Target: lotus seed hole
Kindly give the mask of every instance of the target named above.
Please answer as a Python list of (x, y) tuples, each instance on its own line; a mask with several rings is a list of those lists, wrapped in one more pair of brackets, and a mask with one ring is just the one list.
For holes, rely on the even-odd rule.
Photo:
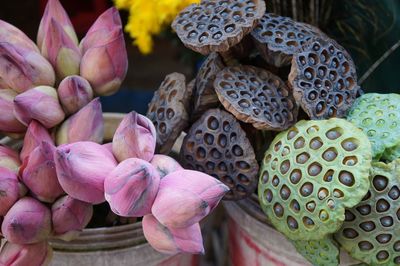
[(300, 193), (303, 197), (307, 197), (311, 195), (313, 191), (314, 188), (312, 183), (308, 182), (307, 182), (303, 184), (300, 189)]
[(318, 137), (314, 138), (310, 141), (310, 148), (314, 150), (316, 150), (320, 148), (323, 144), (322, 140)]
[(336, 159), (336, 158), (338, 154), (337, 150), (334, 148), (332, 147), (328, 149), (322, 154), (323, 159), (329, 162), (330, 162)]
[(341, 171), (339, 175), (339, 180), (343, 185), (348, 186), (350, 187), (354, 185), (355, 182), (353, 174), (347, 171)]
[(296, 162), (299, 164), (305, 164), (308, 160), (310, 157), (308, 153), (306, 152), (304, 152), (300, 154), (296, 157)]
[(299, 169), (295, 169), (291, 172), (290, 179), (291, 183), (295, 184), (299, 183), (300, 179), (301, 181), (302, 175), (302, 174), (300, 170)]

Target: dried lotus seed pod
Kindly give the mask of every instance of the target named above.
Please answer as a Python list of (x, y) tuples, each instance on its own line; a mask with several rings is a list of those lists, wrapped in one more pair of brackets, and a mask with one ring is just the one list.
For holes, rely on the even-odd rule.
[(258, 193), (261, 206), (274, 226), (292, 240), (319, 240), (339, 229), (344, 219), (345, 209), (358, 204), (369, 188), (368, 179), (371, 162), (371, 146), (366, 135), (359, 129), (344, 119), (332, 118), (328, 120), (321, 120), (301, 121), (291, 128), (277, 135), (265, 154), (262, 164), (258, 189)]
[(216, 76), (225, 66), (221, 58), (218, 53), (211, 53), (205, 60), (201, 66), (196, 77), (196, 89), (194, 93), (194, 104), (192, 116), (193, 119), (196, 120), (208, 109), (217, 107), (220, 103), (217, 95), (214, 88), (214, 81)]
[(397, 148), (400, 144), (400, 94), (388, 94), (368, 93), (363, 95), (355, 101), (348, 114), (347, 120), (363, 130), (367, 135), (372, 144), (373, 158), (378, 160), (382, 157), (388, 159), (394, 159), (398, 154)]
[(290, 18), (276, 15), (271, 13), (265, 13), (251, 33), (257, 48), (266, 62), (275, 66), (280, 67), (290, 65), (293, 56), (299, 48), (311, 39), (317, 37), (326, 37), (326, 35), (317, 28), (311, 25), (305, 23), (297, 22)]
[(250, 196), (256, 189), (258, 180), (257, 175), (259, 167), (255, 157), (254, 150), (237, 120), (230, 114), (225, 111), (218, 109), (210, 109), (197, 121), (193, 124), (183, 142), (180, 154), (182, 163), (184, 167), (200, 171), (213, 176), (229, 186), (230, 190), (226, 195), (224, 199), (233, 200), (239, 200)]
[(297, 251), (313, 265), (322, 266), (335, 266), (339, 265), (339, 248), (337, 244), (334, 239), (330, 236), (327, 237), (320, 240), (312, 240), (306, 241), (304, 240), (292, 241)]
[(279, 77), (263, 69), (252, 66), (235, 66), (226, 68), (217, 75), (214, 84), (218, 97), (223, 106), (238, 119), (246, 123), (251, 123), (254, 127), (258, 129), (279, 131), (284, 130), (293, 125), (297, 120), (298, 107), (289, 89)]
[(289, 77), (289, 82), (293, 89), (293, 95), (296, 100), (311, 119), (326, 119), (332, 117), (344, 117), (356, 98), (359, 90), (357, 83), (357, 79), (356, 70), (353, 61), (344, 48), (331, 39), (320, 39), (318, 38), (311, 41), (306, 44), (293, 56), (291, 70)]
[(186, 78), (181, 74), (177, 73), (173, 73), (167, 76), (159, 88), (155, 93), (149, 105), (147, 113), (147, 117), (152, 121), (155, 126), (157, 135), (157, 149), (159, 153), (168, 154), (176, 140), (184, 129), (188, 126), (189, 117), (186, 108), (189, 107), (191, 94), (186, 92)]
[(340, 230), (335, 234), (335, 238), (344, 249), (349, 252), (352, 257), (370, 265), (400, 265), (400, 172), (400, 159), (387, 164), (380, 162), (373, 162), (371, 172), (369, 179), (370, 189), (361, 202), (357, 205), (350, 209), (346, 210), (345, 220)]
[(176, 31), (178, 36), (187, 47), (202, 54), (209, 54), (212, 52), (227, 52), (229, 48), (239, 43), (245, 35), (251, 32), (251, 31), (265, 12), (265, 2), (262, 0), (248, 0), (244, 1), (230, 0), (215, 1), (209, 0), (204, 0), (197, 4), (191, 5), (178, 14), (172, 24), (172, 28)]

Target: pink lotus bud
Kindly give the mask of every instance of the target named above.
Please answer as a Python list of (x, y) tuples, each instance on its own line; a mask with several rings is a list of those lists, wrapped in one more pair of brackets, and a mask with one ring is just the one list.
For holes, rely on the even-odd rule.
[(20, 122), (27, 126), (32, 120), (36, 120), (42, 124), (45, 128), (51, 128), (57, 125), (65, 119), (65, 115), (60, 104), (58, 100), (57, 92), (54, 88), (47, 86), (39, 86), (25, 92), (15, 97), (14, 102), (14, 113)]
[(69, 196), (64, 196), (56, 201), (52, 206), (52, 213), (53, 233), (56, 237), (64, 240), (69, 241), (79, 236), (80, 231), (84, 229), (88, 224), (93, 214), (93, 207), (91, 204), (74, 199)]
[(204, 254), (204, 250), (202, 236), (200, 227), (198, 222), (190, 226), (185, 228), (175, 229), (171, 229), (164, 226), (152, 215), (145, 215), (142, 222), (144, 235), (146, 239), (154, 249), (160, 252), (168, 254), (176, 254), (181, 252), (185, 253), (200, 254)]
[(0, 252), (0, 265), (5, 266), (23, 266), (27, 265), (32, 266), (43, 266), (48, 265), (52, 257), (53, 252), (51, 247), (46, 240), (39, 243), (27, 245), (23, 245), (6, 242)]
[(4, 216), (20, 197), (24, 196), (26, 192), (23, 185), (19, 182), (17, 174), (13, 171), (6, 168), (0, 167), (0, 216)]
[(151, 121), (148, 118), (133, 111), (125, 116), (115, 132), (113, 139), (113, 152), (118, 161), (122, 161), (129, 158), (139, 158), (149, 162), (153, 158), (156, 144), (156, 133), (155, 128)]
[(184, 169), (176, 160), (171, 157), (165, 155), (157, 154), (156, 154), (151, 161), (151, 164), (156, 168), (159, 173), (161, 178), (162, 178), (171, 173), (180, 170), (184, 170)]
[(160, 182), (160, 176), (154, 167), (149, 163), (143, 160), (136, 158), (131, 158), (122, 162), (106, 177), (104, 185), (105, 189), (105, 197), (111, 207), (112, 211), (118, 215), (128, 217), (140, 217), (150, 213), (152, 205), (157, 194)]
[(58, 145), (76, 142), (81, 141), (90, 141), (98, 143), (102, 143), (104, 136), (104, 123), (103, 119), (101, 103), (98, 97), (89, 103), (76, 113), (68, 118), (60, 127), (57, 132), (56, 137), (57, 146)]
[(112, 142), (104, 144), (103, 143), (103, 147), (108, 148), (106, 149), (112, 153)]
[(0, 76), (2, 80), (1, 83), (4, 88), (12, 89), (19, 93), (21, 93), (36, 86), (43, 85), (53, 86), (55, 81), (55, 76), (54, 71), (50, 63), (39, 53), (31, 50), (23, 49), (6, 42), (0, 42), (0, 67)]
[(20, 171), (21, 180), (29, 189), (34, 197), (43, 202), (53, 203), (59, 196), (65, 194), (59, 183), (56, 172), (54, 159), (53, 155), (56, 148), (53, 144), (47, 142), (43, 142), (37, 147), (36, 147), (24, 161)]
[(50, 27), (51, 20), (53, 19), (59, 23), (65, 32), (73, 42), (74, 44), (78, 45), (78, 39), (72, 24), (67, 13), (58, 0), (49, 0), (46, 7), (42, 18), (39, 27), (37, 38), (37, 43), (39, 48), (41, 49), (45, 39), (45, 35), (49, 32), (48, 28)]
[(105, 148), (101, 145), (93, 142), (75, 142), (77, 143), (68, 144), (57, 147), (55, 154), (56, 169), (60, 184), (66, 193), (75, 199), (94, 204), (98, 204), (105, 201), (104, 194), (104, 181), (105, 179), (117, 165), (117, 163), (113, 155)]
[(217, 205), (223, 196), (229, 191), (228, 187), (216, 179), (206, 174), (200, 172), (189, 170), (179, 170), (164, 177), (161, 181), (159, 191), (152, 207), (152, 213), (161, 223), (169, 228), (180, 228), (187, 227), (198, 222), (210, 213)]
[(79, 76), (73, 75), (75, 76), (70, 76), (65, 78), (60, 84), (58, 88), (58, 95), (65, 112), (70, 115), (75, 113), (90, 102), (93, 98), (93, 91), (88, 81), (83, 78)]
[(92, 86), (96, 94), (104, 96), (113, 94), (118, 90), (127, 73), (128, 65), (127, 55), (122, 28), (119, 26), (105, 34), (100, 34), (102, 38), (87, 38), (88, 44), (83, 43), (82, 47), (90, 46), (85, 51), (82, 57), (80, 68), (81, 76), (87, 79)]
[(111, 7), (100, 16), (99, 16), (95, 22), (91, 27), (84, 38), (82, 40), (80, 44), (81, 48), (83, 54), (90, 48), (97, 45), (100, 42), (108, 38), (110, 32), (116, 29), (122, 29), (122, 25), (120, 17), (118, 11), (115, 7)]
[(18, 170), (21, 164), (21, 161), (20, 161), (18, 152), (6, 146), (0, 145), (0, 167), (3, 167), (8, 169), (18, 174)]
[(26, 133), (24, 139), (23, 146), (21, 151), (20, 156), (21, 161), (24, 161), (27, 156), (37, 147), (43, 142), (47, 142), (54, 145), (54, 142), (47, 129), (40, 124), (40, 123), (35, 120), (32, 120), (29, 125)]
[(0, 42), (7, 42), (15, 46), (17, 46), (21, 48), (34, 51), (40, 53), (40, 52), (38, 48), (34, 42), (20, 30), (14, 26), (2, 20), (0, 20)]
[(48, 238), (51, 232), (51, 212), (46, 206), (34, 198), (24, 197), (16, 202), (7, 213), (2, 224), (2, 232), (5, 238), (9, 241), (16, 244), (31, 244), (41, 242)]
[(19, 122), (15, 116), (13, 111), (14, 107), (14, 99), (17, 95), (18, 94), (14, 91), (10, 89), (0, 89), (0, 108), (1, 112), (0, 119), (0, 131), (2, 131), (12, 133), (22, 133), (26, 131), (26, 126), (25, 126), (20, 122)]
[(77, 44), (73, 41), (71, 39), (63, 29), (60, 23), (52, 18), (49, 24), (47, 33), (45, 36), (42, 46), (42, 53), (45, 58), (47, 58), (54, 68), (57, 76), (59, 80), (71, 75), (75, 75), (79, 74), (79, 68), (81, 57), (80, 49)]

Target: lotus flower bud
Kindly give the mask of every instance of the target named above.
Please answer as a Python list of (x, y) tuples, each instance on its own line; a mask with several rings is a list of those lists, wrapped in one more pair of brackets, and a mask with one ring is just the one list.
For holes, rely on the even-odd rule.
[(14, 107), (14, 99), (17, 95), (17, 93), (10, 89), (0, 89), (0, 108), (1, 112), (0, 119), (0, 131), (8, 132), (13, 133), (22, 133), (26, 131), (26, 126), (25, 126), (20, 122), (19, 122), (15, 116), (13, 111)]
[(81, 57), (80, 49), (77, 44), (73, 42), (58, 22), (52, 18), (50, 22), (48, 27), (48, 31), (46, 35), (44, 41), (42, 45), (42, 53), (45, 58), (47, 58), (54, 68), (57, 76), (59, 80), (71, 75), (75, 75), (79, 74), (79, 68)]
[(162, 178), (171, 173), (180, 170), (184, 170), (184, 168), (174, 159), (168, 156), (159, 154), (156, 154), (151, 161), (151, 163), (156, 169), (159, 173), (160, 177)]
[(7, 42), (0, 42), (0, 67), (0, 76), (2, 80), (1, 83), (4, 88), (12, 89), (19, 93), (21, 93), (36, 86), (43, 85), (53, 86), (55, 81), (55, 74), (51, 65), (42, 55), (37, 52), (21, 48), (13, 45)]
[(7, 42), (15, 46), (17, 46), (21, 48), (34, 51), (40, 53), (39, 49), (38, 48), (34, 42), (20, 30), (14, 26), (2, 20), (0, 20), (0, 42)]
[(47, 129), (40, 124), (40, 123), (35, 120), (32, 120), (29, 125), (24, 138), (23, 145), (20, 155), (20, 158), (22, 162), (26, 159), (33, 150), (43, 142), (47, 142), (54, 145), (54, 142)]
[(103, 143), (103, 147), (108, 148), (106, 149), (112, 153), (112, 142), (104, 144)]
[(57, 92), (54, 88), (47, 86), (39, 86), (25, 92), (15, 97), (14, 102), (14, 113), (18, 120), (22, 123), (27, 126), (32, 120), (36, 120), (42, 124), (45, 128), (51, 128), (57, 125), (65, 119), (65, 115), (60, 104), (58, 100)]
[(100, 98), (96, 98), (76, 113), (70, 117), (65, 121), (63, 123), (58, 130), (56, 135), (56, 139), (57, 145), (65, 144), (70, 143), (81, 141), (90, 141), (98, 143), (102, 143), (104, 136), (104, 123), (103, 119), (101, 103), (99, 99)]
[(122, 29), (122, 23), (118, 11), (115, 7), (111, 7), (100, 16), (99, 16), (95, 22), (90, 28), (85, 37), (81, 40), (80, 47), (83, 55), (90, 47), (96, 46), (95, 45), (109, 37), (111, 31), (118, 29)]
[(74, 199), (69, 196), (64, 196), (56, 201), (52, 206), (52, 215), (53, 233), (56, 237), (64, 240), (69, 241), (79, 236), (80, 231), (84, 229), (88, 224), (93, 214), (93, 207), (91, 204)]
[(230, 189), (218, 180), (206, 174), (200, 172), (189, 170), (180, 170), (169, 174), (161, 180), (159, 191), (152, 207), (152, 214), (165, 226), (169, 228), (180, 228), (187, 227), (198, 222), (211, 212), (217, 205), (221, 199)]
[(98, 19), (89, 31), (86, 37), (82, 40), (81, 47), (83, 54), (80, 67), (80, 74), (89, 81), (93, 88), (96, 94), (104, 96), (113, 94), (118, 90), (127, 73), (128, 64), (127, 55), (123, 33), (118, 13), (114, 9), (110, 9), (101, 16)]
[(104, 185), (105, 189), (105, 197), (114, 213), (121, 216), (130, 217), (140, 217), (150, 213), (152, 205), (157, 194), (160, 182), (160, 176), (154, 167), (149, 163), (143, 160), (136, 158), (131, 158), (122, 162), (106, 177)]
[(59, 196), (65, 194), (59, 183), (56, 172), (54, 158), (54, 152), (56, 148), (53, 144), (47, 142), (43, 142), (37, 147), (36, 147), (24, 161), (20, 171), (20, 175), (23, 182), (29, 189), (34, 197), (43, 202), (53, 203)]
[(83, 78), (79, 76), (73, 75), (75, 76), (70, 76), (65, 78), (60, 84), (58, 88), (58, 96), (66, 114), (73, 114), (80, 110), (83, 107), (89, 103), (93, 98), (93, 91), (88, 81)]
[(23, 185), (19, 182), (17, 174), (13, 171), (6, 168), (0, 167), (0, 216), (4, 216), (20, 197), (23, 197), (26, 192)]
[(21, 162), (19, 158), (19, 154), (14, 150), (6, 146), (0, 145), (0, 167), (6, 168), (18, 174), (18, 170), (21, 164)]
[(5, 238), (9, 241), (16, 244), (31, 244), (41, 242), (48, 238), (51, 232), (51, 212), (46, 206), (34, 198), (24, 197), (16, 202), (7, 213), (2, 224), (2, 232)]
[(117, 163), (114, 157), (106, 148), (99, 144), (92, 142), (75, 142), (77, 143), (68, 144), (57, 147), (55, 154), (56, 169), (60, 184), (66, 193), (75, 199), (94, 204), (98, 204), (105, 201), (104, 194), (104, 181), (105, 179), (117, 165)]
[(27, 245), (23, 245), (6, 242), (0, 252), (0, 265), (5, 266), (23, 266), (27, 265), (32, 266), (44, 266), (49, 264), (51, 260), (53, 252), (51, 247), (46, 240), (39, 243)]
[(149, 162), (153, 158), (156, 144), (156, 133), (155, 128), (151, 121), (148, 118), (133, 111), (125, 116), (115, 132), (113, 139), (113, 152), (118, 161), (122, 161), (129, 158), (139, 158)]
[(190, 226), (185, 228), (175, 229), (170, 229), (162, 225), (154, 216), (150, 214), (143, 217), (143, 221), (142, 222), (144, 235), (146, 239), (154, 249), (160, 252), (168, 254), (176, 254), (180, 252), (196, 254), (204, 254), (204, 250), (202, 236), (200, 227), (198, 222)]
[(74, 44), (78, 45), (78, 39), (72, 24), (67, 13), (58, 0), (49, 0), (46, 7), (42, 18), (39, 27), (37, 38), (37, 45), (41, 50), (45, 39), (45, 35), (49, 32), (48, 28), (50, 27), (51, 20), (53, 19), (60, 24), (65, 33), (67, 34)]
[[(1, 241), (1, 240), (3, 237), (1, 230), (1, 226), (3, 221), (3, 217), (0, 216), (0, 243)], [(1, 254), (0, 257), (1, 259)]]

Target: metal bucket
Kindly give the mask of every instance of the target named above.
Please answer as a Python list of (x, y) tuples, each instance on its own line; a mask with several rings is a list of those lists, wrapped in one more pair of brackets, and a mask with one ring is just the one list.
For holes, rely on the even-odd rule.
[[(253, 195), (251, 198), (236, 202), (224, 202), (224, 206), (228, 217), (229, 259), (232, 266), (254, 265), (255, 266), (310, 266), (312, 265), (299, 254), (291, 243), (285, 236), (277, 231), (267, 223), (266, 217), (259, 206), (257, 195)], [(352, 259), (344, 250), (340, 255), (341, 266), (344, 266), (357, 264), (358, 262)]]

